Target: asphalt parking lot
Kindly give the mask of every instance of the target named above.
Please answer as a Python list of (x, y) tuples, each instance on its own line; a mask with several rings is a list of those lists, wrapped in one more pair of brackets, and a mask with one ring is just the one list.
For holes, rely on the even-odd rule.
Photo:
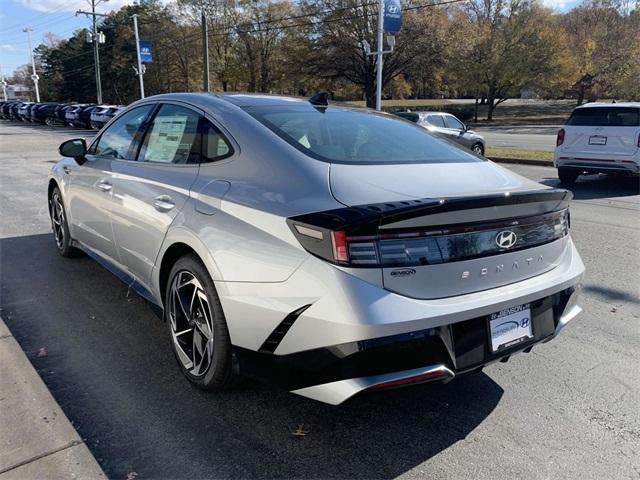
[[(479, 373), (463, 376), (446, 385), (426, 385), (357, 397), (336, 408), (298, 397), (268, 385), (251, 383), (226, 394), (209, 394), (191, 388), (176, 367), (165, 328), (147, 305), (124, 285), (89, 258), (63, 259), (56, 252), (46, 209), (46, 180), (61, 141), (92, 132), (4, 123), (0, 124), (0, 305), (3, 318), (53, 394), (109, 477), (170, 478), (439, 478), (620, 479), (640, 477), (640, 196), (637, 178), (587, 177), (574, 186), (575, 200), (572, 207), (572, 233), (587, 267), (582, 304), (585, 312), (555, 340)], [(510, 164), (509, 169), (548, 185), (558, 185), (554, 169)], [(299, 427), (306, 436), (292, 436)]]

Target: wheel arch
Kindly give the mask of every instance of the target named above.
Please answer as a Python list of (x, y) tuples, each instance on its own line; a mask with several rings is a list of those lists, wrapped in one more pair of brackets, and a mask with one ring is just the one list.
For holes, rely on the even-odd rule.
[(161, 297), (160, 300), (164, 302), (166, 291), (166, 285), (171, 270), (174, 264), (181, 258), (186, 255), (192, 254), (200, 258), (198, 254), (195, 250), (185, 243), (177, 242), (169, 246), (164, 253), (160, 264), (159, 273), (159, 289)]
[(156, 263), (152, 280), (152, 285), (156, 285), (161, 306), (164, 302), (168, 277), (173, 266), (178, 259), (186, 255), (191, 254), (195, 255), (202, 263), (214, 282), (221, 280), (220, 273), (213, 259), (209, 250), (194, 234), (187, 229), (183, 228), (171, 229), (165, 240), (165, 244), (161, 250)]

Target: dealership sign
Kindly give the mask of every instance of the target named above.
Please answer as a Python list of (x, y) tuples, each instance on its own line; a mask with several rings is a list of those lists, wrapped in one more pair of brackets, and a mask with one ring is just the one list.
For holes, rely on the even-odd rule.
[(401, 4), (401, 0), (384, 0), (384, 7), (383, 28), (384, 32), (396, 33), (400, 30), (402, 18)]
[(153, 63), (152, 50), (152, 42), (145, 40), (139, 40), (140, 59), (142, 63)]

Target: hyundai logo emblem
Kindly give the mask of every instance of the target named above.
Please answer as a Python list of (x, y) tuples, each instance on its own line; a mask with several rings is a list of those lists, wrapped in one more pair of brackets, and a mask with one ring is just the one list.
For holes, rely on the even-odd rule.
[(530, 318), (526, 317), (521, 320), (520, 325), (522, 328), (526, 328), (529, 324), (529, 319)]
[(399, 9), (398, 6), (394, 5), (388, 5), (387, 8), (387, 12), (391, 14), (395, 14), (398, 13)]
[(497, 245), (501, 248), (506, 249), (510, 248), (516, 244), (517, 240), (517, 235), (513, 231), (505, 230), (498, 233), (495, 240)]

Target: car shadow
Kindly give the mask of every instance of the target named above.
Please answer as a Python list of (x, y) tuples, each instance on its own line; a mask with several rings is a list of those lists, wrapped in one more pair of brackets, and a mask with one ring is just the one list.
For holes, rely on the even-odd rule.
[(616, 197), (632, 196), (640, 194), (640, 180), (638, 176), (619, 176), (599, 174), (593, 175), (581, 175), (573, 185), (565, 185), (560, 182), (557, 177), (551, 177), (540, 180), (540, 183), (554, 187), (566, 188), (572, 191), (576, 200), (583, 200)]
[(0, 239), (2, 316), (61, 406), (104, 469), (108, 477), (123, 478), (135, 471), (139, 477), (164, 478), (387, 478), (401, 475), (465, 438), (488, 417), (500, 401), (504, 390), (484, 373), (465, 375), (446, 385), (430, 384), (372, 394), (361, 394), (342, 405), (334, 407), (296, 396), (273, 386), (250, 382), (226, 393), (209, 393), (192, 388), (179, 372), (171, 350), (166, 328), (146, 303), (88, 257), (68, 259), (58, 256), (51, 234)]

